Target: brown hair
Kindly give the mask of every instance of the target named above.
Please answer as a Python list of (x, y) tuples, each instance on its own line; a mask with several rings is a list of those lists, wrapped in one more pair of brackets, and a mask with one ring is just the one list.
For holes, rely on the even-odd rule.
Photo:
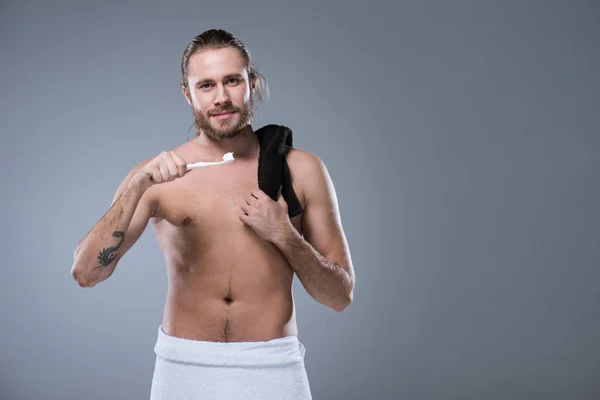
[(250, 83), (255, 85), (252, 91), (253, 100), (256, 100), (255, 104), (260, 103), (268, 97), (268, 88), (266, 80), (253, 63), (250, 53), (244, 44), (233, 34), (227, 31), (219, 29), (210, 29), (194, 37), (187, 46), (184, 52), (181, 62), (181, 69), (182, 79), (181, 83), (189, 93), (189, 89), (187, 81), (189, 58), (193, 55), (207, 49), (219, 49), (228, 47), (232, 47), (238, 50), (243, 57), (245, 66), (248, 72)]

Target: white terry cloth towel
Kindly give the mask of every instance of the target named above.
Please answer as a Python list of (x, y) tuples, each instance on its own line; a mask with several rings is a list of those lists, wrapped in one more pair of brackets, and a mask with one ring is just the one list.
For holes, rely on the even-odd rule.
[(308, 379), (304, 364), (305, 348), (295, 335), (266, 341), (250, 342), (216, 342), (191, 340), (167, 335), (160, 324), (158, 331), (158, 338), (155, 346), (156, 360), (150, 395), (150, 400), (255, 400), (312, 400)]

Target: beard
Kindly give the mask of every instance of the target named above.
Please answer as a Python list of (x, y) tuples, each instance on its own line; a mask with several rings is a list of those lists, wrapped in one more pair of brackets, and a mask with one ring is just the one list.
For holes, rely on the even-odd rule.
[[(193, 114), (196, 126), (196, 134), (197, 138), (202, 133), (206, 134), (208, 137), (216, 140), (227, 139), (237, 136), (244, 127), (249, 124), (253, 116), (253, 105), (251, 99), (241, 108), (237, 108), (232, 105), (207, 112), (206, 114), (192, 106)], [(227, 112), (236, 112), (230, 118), (223, 120), (214, 119), (214, 117), (211, 122), (211, 116)]]

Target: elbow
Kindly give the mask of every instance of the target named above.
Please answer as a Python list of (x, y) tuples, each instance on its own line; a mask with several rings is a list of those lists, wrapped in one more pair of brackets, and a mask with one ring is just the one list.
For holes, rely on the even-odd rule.
[(80, 269), (79, 269), (74, 265), (71, 270), (71, 274), (72, 278), (76, 281), (79, 286), (85, 288), (94, 286), (94, 284), (83, 274), (82, 274)]
[(337, 312), (342, 312), (352, 304), (353, 300), (353, 295), (354, 291), (355, 283), (353, 275), (350, 275), (350, 278), (346, 287), (346, 292), (343, 297), (339, 300), (333, 309)]
[(81, 260), (79, 254), (78, 248), (76, 248), (74, 252), (73, 258), (74, 258), (73, 264), (71, 268), (71, 276), (77, 283), (81, 287), (85, 287), (89, 284), (88, 280), (82, 272), (81, 269)]
[(342, 312), (348, 308), (352, 302), (353, 300), (353, 292), (350, 292), (349, 294), (342, 299), (333, 307), (332, 307), (334, 311), (338, 312)]
[(74, 256), (74, 261), (71, 270), (71, 277), (76, 281), (79, 286), (85, 288), (92, 287), (97, 283), (90, 279), (90, 274), (85, 272), (86, 260), (82, 257), (78, 257), (77, 250)]

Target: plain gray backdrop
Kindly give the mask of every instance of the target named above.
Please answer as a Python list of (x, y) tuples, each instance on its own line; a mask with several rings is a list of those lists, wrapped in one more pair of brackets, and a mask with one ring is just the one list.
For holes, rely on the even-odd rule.
[(240, 36), (269, 82), (272, 95), (253, 121), (255, 129), (269, 123), (285, 124), (294, 130), (295, 146), (318, 155), (326, 163), (335, 186), (357, 276), (354, 303), (341, 314), (316, 303), (295, 279), (294, 285), (300, 339), (307, 347), (306, 364), (314, 399), (600, 399), (600, 215), (600, 120), (600, 4), (596, 1), (295, 1), (196, 2), (136, 1), (102, 2), (3, 0), (0, 10), (0, 53), (1, 161), (0, 396), (2, 400), (62, 399), (148, 399), (155, 357), (153, 350), (167, 289), (164, 262), (150, 226), (108, 280), (91, 289), (79, 288), (70, 275), (75, 245), (107, 211), (119, 183), (136, 164), (186, 141), (192, 117), (179, 87), (181, 55), (192, 37), (209, 28), (224, 28)]

